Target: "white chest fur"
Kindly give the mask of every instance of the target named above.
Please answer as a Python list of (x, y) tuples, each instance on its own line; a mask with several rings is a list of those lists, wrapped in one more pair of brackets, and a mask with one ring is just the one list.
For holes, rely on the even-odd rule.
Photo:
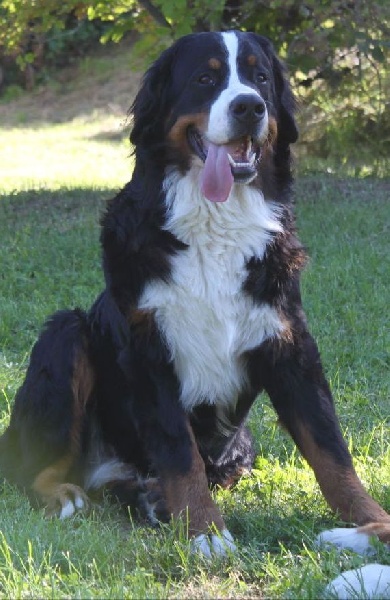
[(282, 231), (277, 206), (265, 202), (261, 193), (247, 186), (234, 185), (229, 199), (224, 204), (215, 204), (203, 198), (199, 191), (199, 169), (195, 167), (183, 177), (174, 172), (166, 180), (166, 193), (169, 218), (166, 227), (189, 247), (172, 258), (172, 280), (168, 283), (157, 281), (147, 286), (140, 300), (139, 307), (154, 310), (158, 325), (168, 344), (176, 373), (181, 384), (181, 400), (186, 411), (203, 402), (220, 405), (234, 404), (240, 391), (245, 385), (245, 369), (243, 353), (259, 345), (266, 339), (280, 333), (283, 327), (277, 312), (267, 304), (257, 305), (241, 289), (247, 274), (245, 267), (246, 260), (252, 256), (262, 257), (272, 232)]

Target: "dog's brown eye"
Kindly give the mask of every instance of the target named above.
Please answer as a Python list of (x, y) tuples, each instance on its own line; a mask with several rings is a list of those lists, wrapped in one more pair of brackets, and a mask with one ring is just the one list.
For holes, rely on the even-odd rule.
[(214, 80), (212, 76), (206, 73), (199, 75), (198, 82), (202, 85), (214, 85)]
[(256, 74), (255, 78), (257, 83), (259, 84), (263, 84), (268, 82), (268, 77), (266, 73), (260, 72)]

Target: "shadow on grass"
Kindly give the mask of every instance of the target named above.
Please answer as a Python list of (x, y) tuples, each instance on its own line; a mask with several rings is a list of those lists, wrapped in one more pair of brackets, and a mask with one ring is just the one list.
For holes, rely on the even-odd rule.
[(99, 225), (99, 216), (103, 210), (108, 200), (115, 196), (119, 189), (62, 188), (58, 190), (42, 189), (12, 192), (0, 195), (0, 230), (7, 238), (8, 227), (21, 227), (30, 222), (31, 226), (56, 221), (60, 224), (64, 220), (71, 220), (86, 217), (88, 213), (92, 216), (96, 216), (96, 225)]
[(120, 130), (103, 131), (89, 137), (90, 140), (100, 142), (113, 142), (122, 143), (123, 141), (128, 139), (130, 129), (126, 125), (124, 129)]

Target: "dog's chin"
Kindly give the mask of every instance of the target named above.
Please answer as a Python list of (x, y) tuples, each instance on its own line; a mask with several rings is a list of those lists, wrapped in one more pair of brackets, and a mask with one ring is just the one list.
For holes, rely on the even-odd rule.
[[(226, 144), (221, 145), (226, 149), (232, 175), (236, 183), (248, 184), (256, 178), (257, 174), (257, 166), (261, 159), (262, 149), (261, 143), (256, 139), (248, 135), (233, 140)], [(190, 126), (187, 130), (187, 140), (192, 153), (198, 157), (205, 164), (210, 143), (194, 126)]]

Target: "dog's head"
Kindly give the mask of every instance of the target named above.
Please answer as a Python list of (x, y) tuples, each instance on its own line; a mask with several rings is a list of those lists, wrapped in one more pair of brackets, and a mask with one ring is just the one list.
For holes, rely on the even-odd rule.
[(133, 106), (134, 124), (130, 140), (144, 155), (148, 153), (165, 165), (175, 163), (184, 171), (196, 163), (202, 167), (201, 185), (205, 196), (214, 201), (227, 200), (233, 181), (248, 184), (255, 179), (264, 153), (271, 148), (284, 148), (297, 139), (297, 131), (294, 119), (294, 100), (281, 63), (276, 56), (270, 41), (253, 33), (229, 32), (192, 34), (181, 39), (163, 53), (146, 74)]

